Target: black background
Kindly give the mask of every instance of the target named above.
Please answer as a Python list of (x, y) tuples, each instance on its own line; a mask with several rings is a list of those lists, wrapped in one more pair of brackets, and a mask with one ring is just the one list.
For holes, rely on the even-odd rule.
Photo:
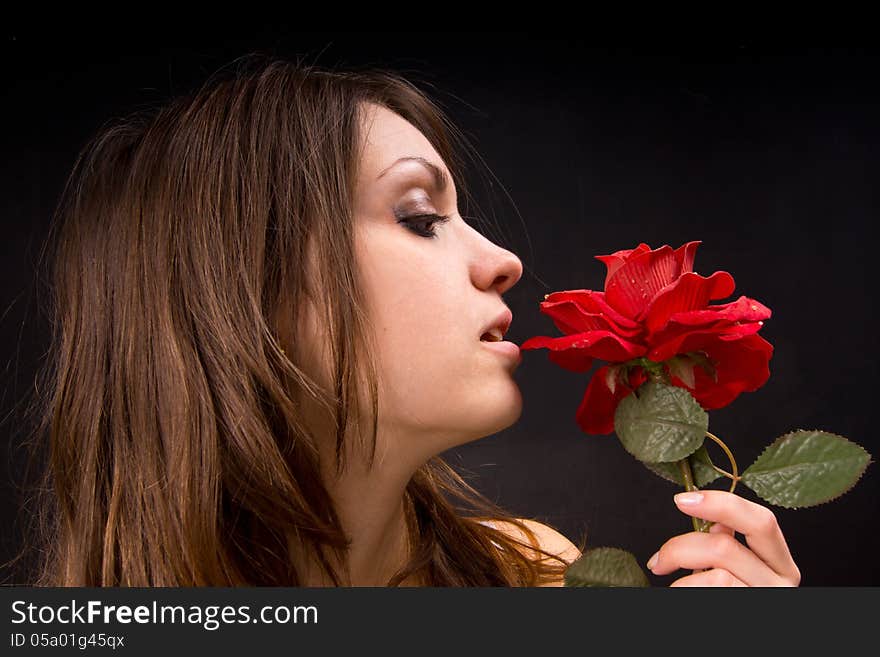
[[(504, 226), (499, 240), (523, 259), (524, 277), (504, 298), (515, 314), (509, 338), (520, 344), (533, 335), (559, 335), (537, 306), (545, 293), (565, 289), (603, 289), (605, 266), (593, 256), (648, 243), (653, 248), (701, 239), (693, 269), (704, 275), (726, 269), (737, 282), (731, 301), (742, 294), (759, 300), (774, 311), (760, 334), (775, 347), (768, 384), (710, 415), (710, 430), (730, 444), (742, 470), (778, 435), (797, 428), (830, 430), (861, 444), (876, 457), (880, 443), (869, 427), (877, 375), (874, 297), (876, 279), (870, 229), (878, 216), (878, 52), (848, 49), (783, 50), (743, 44), (675, 49), (595, 49), (578, 40), (517, 33), (296, 33), (277, 28), (248, 36), (116, 41), (43, 39), (23, 32), (2, 35), (7, 71), (2, 109), (4, 139), (0, 191), (2, 292), (0, 307), (0, 440), (4, 447), (2, 479), (2, 560), (19, 549), (14, 483), (21, 473), (22, 409), (49, 337), (34, 283), (36, 262), (54, 205), (79, 149), (106, 120), (191, 89), (233, 59), (255, 49), (328, 67), (375, 64), (414, 74), (471, 140), (497, 179), (492, 185), (472, 184), (482, 210)], [(690, 522), (671, 502), (677, 487), (651, 474), (625, 452), (614, 435), (589, 437), (578, 430), (574, 417), (588, 378), (554, 366), (540, 350), (526, 353), (515, 375), (525, 399), (522, 419), (507, 430), (443, 454), (472, 484), (517, 515), (549, 522), (577, 543), (586, 531), (590, 546), (615, 545), (632, 551), (642, 563), (669, 537), (692, 530)], [(831, 503), (798, 511), (773, 507), (807, 586), (880, 585), (877, 464), (872, 464), (854, 489)], [(689, 570), (650, 578), (654, 585), (667, 585)], [(715, 462), (727, 464), (722, 452), (708, 442)], [(746, 499), (759, 501), (747, 488), (736, 488)]]

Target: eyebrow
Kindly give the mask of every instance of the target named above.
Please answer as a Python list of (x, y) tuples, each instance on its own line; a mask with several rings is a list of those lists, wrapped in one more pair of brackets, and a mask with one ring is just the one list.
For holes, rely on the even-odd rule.
[(383, 177), (390, 169), (403, 162), (416, 162), (422, 164), (432, 175), (435, 187), (441, 192), (445, 192), (449, 182), (449, 177), (441, 168), (429, 160), (419, 156), (406, 156), (400, 158), (393, 163), (381, 172), (377, 178), (377, 180)]

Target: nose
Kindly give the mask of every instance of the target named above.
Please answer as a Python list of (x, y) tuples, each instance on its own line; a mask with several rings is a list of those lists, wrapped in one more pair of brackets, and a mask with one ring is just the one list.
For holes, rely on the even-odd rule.
[(474, 278), (478, 285), (482, 288), (487, 287), (496, 290), (500, 296), (514, 286), (522, 276), (523, 268), (521, 260), (512, 252), (499, 246), (492, 244), (492, 252), (488, 255), (484, 254), (476, 260)]

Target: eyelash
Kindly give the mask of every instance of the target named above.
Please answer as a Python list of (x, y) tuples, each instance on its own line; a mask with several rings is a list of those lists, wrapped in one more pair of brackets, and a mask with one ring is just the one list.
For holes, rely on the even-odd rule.
[(411, 222), (415, 220), (427, 220), (423, 223), (427, 225), (440, 224), (444, 223), (450, 219), (450, 215), (439, 215), (435, 213), (428, 213), (426, 214), (419, 214), (401, 218), (399, 222), (403, 224), (412, 232), (422, 237), (429, 238), (436, 238), (437, 234), (432, 228), (426, 229), (420, 229), (414, 228)]

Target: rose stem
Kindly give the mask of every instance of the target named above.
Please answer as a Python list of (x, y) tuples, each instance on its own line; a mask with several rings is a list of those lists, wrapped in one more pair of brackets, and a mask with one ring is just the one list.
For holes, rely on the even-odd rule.
[(710, 432), (706, 431), (706, 435), (716, 442), (723, 450), (726, 454), (731, 464), (733, 474), (730, 474), (712, 465), (715, 469), (733, 480), (729, 492), (733, 492), (737, 483), (741, 478), (738, 474), (738, 469), (737, 464), (731, 452), (724, 442)]
[[(695, 485), (691, 468), (688, 456), (678, 462), (687, 491), (696, 491), (700, 489)], [(710, 526), (705, 521), (694, 516), (691, 516), (694, 531), (701, 532), (708, 532)]]

